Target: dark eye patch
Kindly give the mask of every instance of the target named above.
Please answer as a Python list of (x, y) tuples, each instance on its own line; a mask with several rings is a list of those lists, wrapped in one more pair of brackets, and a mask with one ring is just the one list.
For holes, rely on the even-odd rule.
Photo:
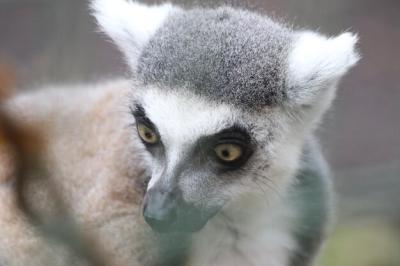
[(148, 118), (142, 105), (138, 104), (136, 104), (132, 107), (131, 108), (131, 112), (134, 117), (136, 121), (136, 125), (141, 124), (139, 123), (143, 124), (154, 132), (160, 140), (161, 141), (155, 142), (157, 143), (151, 144), (146, 142), (141, 139), (143, 144), (146, 146), (149, 151), (155, 154), (157, 152), (156, 151), (155, 147), (160, 146), (162, 151), (163, 151), (163, 146), (161, 140), (160, 135), (157, 129), (157, 128), (152, 121)]
[(246, 144), (250, 144), (252, 141), (251, 135), (250, 135), (249, 131), (242, 126), (240, 125), (233, 125), (233, 126), (222, 130), (214, 135), (213, 136), (218, 142), (222, 142), (223, 143), (226, 141), (231, 141), (238, 142), (239, 145), (241, 143)]
[(131, 112), (134, 117), (135, 117), (136, 121), (145, 124), (145, 125), (153, 130), (157, 131), (157, 129), (153, 122), (148, 118), (143, 107), (139, 104), (135, 104), (135, 106), (133, 107), (131, 107)]
[[(198, 149), (202, 151), (202, 155), (209, 157), (208, 161), (214, 162), (214, 167), (220, 172), (238, 169), (245, 164), (253, 153), (255, 149), (255, 142), (252, 137), (250, 133), (247, 129), (240, 125), (234, 125), (234, 126), (224, 129), (217, 133), (213, 135), (201, 137), (198, 141)], [(234, 144), (240, 146), (242, 150), (242, 155), (236, 160), (228, 162), (220, 160), (215, 152), (215, 147), (221, 144)], [(207, 153), (203, 153), (206, 148)]]

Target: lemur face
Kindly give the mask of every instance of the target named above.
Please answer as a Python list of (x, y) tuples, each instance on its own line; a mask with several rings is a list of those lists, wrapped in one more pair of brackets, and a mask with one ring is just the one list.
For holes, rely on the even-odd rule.
[(137, 134), (148, 152), (146, 157), (151, 168), (151, 176), (144, 202), (143, 214), (147, 222), (157, 231), (195, 231), (201, 229), (209, 219), (228, 203), (231, 203), (250, 193), (266, 197), (266, 200), (273, 200), (287, 185), (291, 173), (295, 170), (303, 133), (290, 125), (290, 119), (278, 108), (266, 108), (261, 114), (242, 110), (232, 105), (212, 102), (189, 92), (184, 93), (178, 90), (167, 90), (153, 86), (148, 88), (139, 94), (132, 108), (136, 122)]
[(245, 168), (256, 149), (256, 141), (252, 135), (250, 127), (240, 119), (241, 114), (232, 107), (225, 105), (213, 105), (193, 95), (174, 92), (166, 92), (162, 90), (153, 88), (146, 91), (135, 105), (134, 110), (138, 135), (148, 151), (152, 173), (144, 203), (144, 216), (146, 220), (155, 230), (162, 231), (180, 230), (191, 231), (200, 229), (224, 204), (229, 199), (232, 192), (229, 184), (233, 183), (239, 172)]
[(101, 27), (121, 49), (132, 72), (135, 98), (132, 108), (137, 127), (137, 134), (147, 151), (144, 156), (148, 159), (151, 178), (144, 202), (144, 217), (151, 227), (158, 231), (196, 231), (203, 227), (212, 216), (225, 206), (248, 194), (262, 195), (266, 201), (271, 201), (279, 195), (284, 196), (299, 163), (300, 152), (305, 139), (332, 101), (336, 84), (346, 71), (357, 62), (358, 56), (354, 49), (357, 37), (348, 32), (332, 39), (309, 31), (297, 31), (273, 21), (267, 17), (247, 11), (225, 7), (214, 9), (200, 9), (186, 10), (167, 4), (151, 7), (135, 2), (120, 0), (94, 0), (92, 6), (95, 15)]

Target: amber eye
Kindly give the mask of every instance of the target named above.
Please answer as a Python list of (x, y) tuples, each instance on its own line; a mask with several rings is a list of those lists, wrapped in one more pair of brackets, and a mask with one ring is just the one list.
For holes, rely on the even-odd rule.
[(236, 160), (242, 156), (243, 152), (242, 147), (238, 145), (234, 144), (220, 144), (215, 147), (215, 152), (219, 159), (226, 162), (231, 162)]
[(154, 144), (158, 142), (159, 140), (159, 139), (156, 133), (151, 129), (147, 126), (141, 123), (140, 122), (137, 126), (139, 137), (145, 142), (149, 144)]

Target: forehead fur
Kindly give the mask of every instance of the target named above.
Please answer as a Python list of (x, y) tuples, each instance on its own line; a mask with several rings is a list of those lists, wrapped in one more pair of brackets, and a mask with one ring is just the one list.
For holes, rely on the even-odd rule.
[(283, 101), (285, 97), (286, 60), (291, 41), (292, 31), (274, 22), (268, 18), (246, 11), (224, 7), (213, 10), (209, 9), (197, 9), (185, 11), (177, 11), (174, 15), (169, 17), (144, 48), (139, 59), (137, 72), (140, 79), (147, 84), (157, 83), (162, 84), (164, 88), (182, 88), (218, 102), (224, 102), (241, 107), (261, 107), (278, 103)]
[(235, 108), (226, 104), (215, 104), (197, 96), (188, 91), (184, 93), (173, 90), (168, 91), (158, 88), (149, 88), (138, 95), (138, 101), (143, 107), (150, 120), (155, 124), (159, 131), (167, 146), (174, 145), (183, 146), (187, 144), (191, 144), (197, 140), (200, 136), (204, 136), (214, 134), (223, 129), (232, 125), (237, 122), (240, 116), (240, 112)]

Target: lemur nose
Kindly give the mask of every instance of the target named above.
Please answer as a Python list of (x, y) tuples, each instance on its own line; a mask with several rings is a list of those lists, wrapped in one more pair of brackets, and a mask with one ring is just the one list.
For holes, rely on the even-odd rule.
[(176, 195), (172, 192), (163, 191), (150, 189), (146, 194), (143, 210), (143, 215), (145, 220), (152, 228), (154, 230), (158, 232), (167, 232), (171, 227), (177, 219), (176, 206)]

